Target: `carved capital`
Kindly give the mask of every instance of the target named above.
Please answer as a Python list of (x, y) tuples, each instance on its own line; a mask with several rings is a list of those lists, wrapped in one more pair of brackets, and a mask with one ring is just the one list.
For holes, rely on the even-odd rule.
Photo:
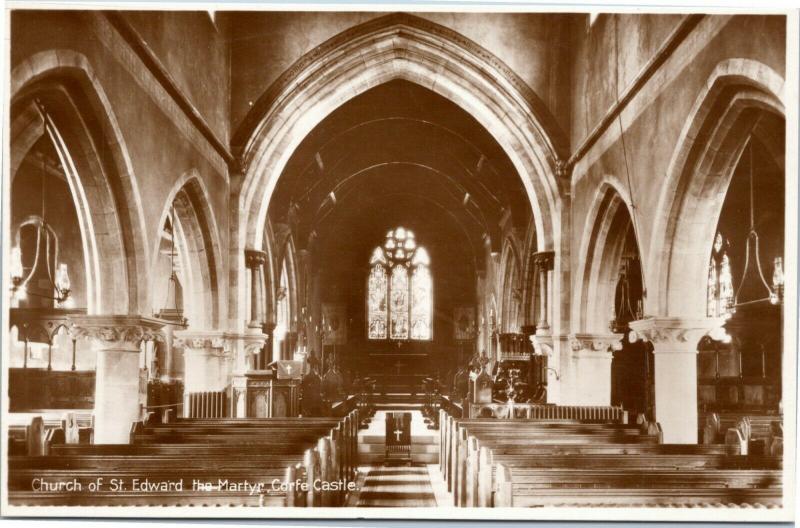
[(233, 347), (241, 347), (245, 354), (256, 354), (262, 349), (268, 338), (268, 336), (262, 333), (250, 332), (237, 334), (231, 333), (224, 334), (226, 339)]
[(603, 353), (609, 352), (610, 349), (615, 349), (622, 339), (623, 334), (573, 334), (569, 336), (570, 347), (575, 352), (581, 351)]
[(553, 269), (554, 265), (554, 251), (541, 251), (533, 254), (534, 262), (538, 271), (549, 271)]
[(225, 356), (230, 354), (231, 348), (226, 338), (226, 334), (220, 331), (216, 332), (190, 331), (178, 331), (174, 333), (174, 338), (173, 342), (176, 346), (195, 351), (201, 351), (207, 355)]
[(554, 352), (553, 341), (552, 336), (544, 336), (534, 335), (529, 337), (533, 345), (535, 354), (537, 355), (552, 356)]
[(73, 326), (72, 332), (75, 337), (91, 339), (99, 342), (106, 346), (118, 346), (137, 347), (144, 341), (164, 341), (164, 337), (160, 330), (165, 325), (165, 321), (152, 318), (122, 315), (77, 315), (68, 317)]
[(725, 322), (721, 318), (691, 318), (669, 317), (653, 317), (630, 322), (628, 326), (642, 338), (654, 344), (654, 353), (697, 353), (697, 345), (701, 338), (715, 328), (719, 327)]
[(266, 335), (271, 336), (277, 326), (277, 323), (273, 322), (267, 322), (262, 324), (262, 330)]
[(245, 264), (248, 269), (252, 269), (257, 268), (263, 265), (266, 261), (266, 254), (264, 251), (252, 249), (245, 249)]

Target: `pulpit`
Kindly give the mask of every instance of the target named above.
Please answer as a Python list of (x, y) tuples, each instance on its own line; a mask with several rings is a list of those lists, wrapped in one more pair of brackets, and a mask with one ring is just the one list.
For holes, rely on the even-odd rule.
[(284, 417), (293, 417), (299, 415), (299, 394), (300, 380), (296, 378), (280, 376), (272, 370), (255, 370), (233, 378), (232, 385), (232, 415), (236, 417), (259, 418)]

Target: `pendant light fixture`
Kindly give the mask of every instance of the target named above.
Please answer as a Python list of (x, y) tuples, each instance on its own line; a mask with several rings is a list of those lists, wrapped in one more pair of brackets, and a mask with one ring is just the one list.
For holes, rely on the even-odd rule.
[[(12, 299), (23, 300), (29, 295), (53, 300), (57, 308), (66, 308), (70, 298), (71, 286), (67, 264), (59, 261), (59, 241), (57, 233), (46, 220), (46, 187), (45, 180), (46, 170), (45, 166), (46, 158), (42, 152), (40, 169), (41, 185), (41, 214), (29, 216), (18, 225), (15, 235), (14, 244), (10, 252), (9, 272), (11, 280), (11, 289)], [(33, 229), (35, 233), (35, 247), (32, 265), (28, 268), (24, 267), (21, 240), (24, 229)], [(30, 281), (35, 277), (47, 277), (53, 293), (48, 295), (29, 289)], [(41, 102), (37, 100), (36, 106), (42, 116), (45, 132), (49, 119)]]
[[(774, 305), (782, 304), (783, 300), (784, 278), (783, 272), (782, 257), (775, 257), (773, 261), (773, 267), (772, 284), (770, 285), (766, 279), (762, 267), (758, 233), (755, 226), (754, 182), (753, 173), (753, 143), (752, 135), (748, 141), (749, 199), (749, 229), (746, 240), (744, 268), (741, 281), (734, 296), (734, 309), (740, 306), (768, 301)], [(765, 297), (744, 301), (739, 300), (743, 287), (751, 275), (755, 275), (752, 280), (760, 283), (766, 293)]]

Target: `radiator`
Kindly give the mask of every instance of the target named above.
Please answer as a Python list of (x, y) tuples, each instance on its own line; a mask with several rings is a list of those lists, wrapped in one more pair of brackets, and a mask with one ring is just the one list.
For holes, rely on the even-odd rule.
[(220, 418), (229, 417), (227, 401), (227, 395), (225, 391), (208, 391), (204, 392), (194, 392), (185, 394), (184, 417), (191, 418)]

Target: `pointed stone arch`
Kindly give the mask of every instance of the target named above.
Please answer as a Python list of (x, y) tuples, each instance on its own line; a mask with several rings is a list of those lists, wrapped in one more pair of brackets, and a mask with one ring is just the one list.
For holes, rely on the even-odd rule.
[(583, 229), (575, 278), (578, 283), (574, 289), (574, 296), (572, 319), (575, 332), (604, 334), (609, 332), (608, 325), (611, 319), (615, 301), (616, 280), (628, 237), (632, 234), (641, 261), (640, 243), (634, 229), (629, 194), (616, 177), (606, 176), (600, 185)]
[(760, 115), (766, 112), (784, 117), (784, 80), (778, 73), (762, 63), (748, 59), (729, 59), (718, 64), (692, 108), (673, 155), (660, 196), (648, 254), (648, 283), (658, 285), (646, 306), (649, 314), (705, 317), (705, 285), (707, 278), (707, 267), (716, 228), (728, 187), (738, 160)]
[[(208, 190), (196, 171), (191, 171), (182, 175), (173, 186), (167, 197), (158, 225), (163, 227), (173, 207), (177, 223), (183, 235), (187, 253), (185, 258), (193, 278), (190, 284), (184, 285), (184, 293), (188, 294), (184, 306), (190, 306), (194, 317), (188, 317), (190, 328), (207, 330), (219, 328), (223, 319), (221, 313), (225, 308), (221, 302), (222, 279), (224, 275), (222, 264), (219, 234)], [(154, 269), (158, 255), (159, 240), (155, 240), (153, 249), (150, 269)], [(153, 312), (157, 311), (158, 306), (153, 305)]]
[(32, 106), (35, 98), (54, 101), (48, 111), (55, 133), (56, 148), (68, 173), (81, 229), (87, 266), (87, 283), (92, 282), (90, 313), (138, 314), (151, 304), (147, 283), (149, 248), (140, 194), (122, 132), (103, 88), (86, 56), (71, 50), (58, 49), (39, 52), (18, 63), (11, 72), (10, 83), (12, 134), (11, 161), (12, 179), (23, 157), (44, 132)]
[[(522, 301), (522, 269), (519, 250), (512, 237), (507, 237), (503, 245), (500, 264), (500, 281), (499, 292), (502, 304), (500, 308), (500, 320), (502, 331), (511, 332), (516, 324), (520, 322), (523, 308)], [(515, 303), (515, 296), (518, 297)]]
[[(566, 154), (564, 142), (538, 99), (501, 61), (473, 42), (441, 26), (410, 15), (396, 14), (373, 20), (336, 36), (303, 57), (276, 82), (263, 99), (258, 115), (250, 118), (252, 133), (241, 132), (236, 135), (248, 137), (243, 149), (243, 180), (232, 220), (233, 244), (239, 248), (261, 248), (261, 235), (271, 194), (290, 155), (306, 135), (335, 108), (372, 87), (396, 79), (402, 79), (419, 84), (453, 101), (485, 127), (506, 152), (520, 175), (532, 206), (539, 249), (553, 249), (562, 254), (568, 251), (567, 237), (561, 237), (565, 181), (556, 177), (558, 162)], [(237, 273), (233, 279), (232, 312), (243, 314), (246, 305), (244, 259), (242, 251), (238, 251)], [(564, 274), (558, 257), (556, 274)], [(564, 242), (557, 248), (552, 248), (558, 240)], [(560, 298), (561, 292), (556, 290), (554, 298)], [(557, 281), (559, 289), (564, 281)]]

